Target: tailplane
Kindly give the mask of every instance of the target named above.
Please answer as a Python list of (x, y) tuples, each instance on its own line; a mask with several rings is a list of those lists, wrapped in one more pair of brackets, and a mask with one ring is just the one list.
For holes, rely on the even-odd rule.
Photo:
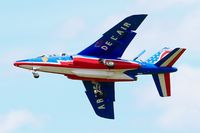
[(171, 92), (170, 79), (170, 73), (166, 73), (164, 74), (154, 74), (152, 75), (157, 88), (158, 92), (161, 97), (166, 97), (171, 96)]
[[(175, 62), (176, 62), (186, 49), (184, 48), (175, 48), (175, 49), (171, 51), (167, 48), (164, 48), (156, 54), (147, 60), (149, 63), (153, 63), (154, 64), (158, 67), (169, 67), (169, 68), (173, 66)], [(155, 83), (160, 96), (162, 97), (166, 97), (171, 96), (170, 76), (170, 73), (161, 73), (157, 74), (152, 74), (153, 78)]]

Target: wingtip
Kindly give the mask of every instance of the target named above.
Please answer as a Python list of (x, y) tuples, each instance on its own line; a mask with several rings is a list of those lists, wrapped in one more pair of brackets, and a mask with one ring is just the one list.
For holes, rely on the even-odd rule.
[(138, 16), (139, 17), (144, 17), (145, 18), (149, 15), (147, 14), (133, 14), (135, 15), (131, 15), (128, 17)]
[(185, 48), (178, 47), (174, 49), (182, 49), (184, 51), (187, 49)]
[(185, 48), (181, 48), (185, 51), (187, 49)]
[(113, 113), (111, 114), (102, 114), (96, 111), (95, 110), (96, 115), (100, 117), (101, 118), (105, 119), (109, 119), (114, 120), (115, 118), (114, 114)]
[(138, 15), (145, 16), (145, 17), (149, 15), (147, 14), (140, 14)]
[(137, 16), (144, 19), (149, 15), (147, 14), (138, 14)]

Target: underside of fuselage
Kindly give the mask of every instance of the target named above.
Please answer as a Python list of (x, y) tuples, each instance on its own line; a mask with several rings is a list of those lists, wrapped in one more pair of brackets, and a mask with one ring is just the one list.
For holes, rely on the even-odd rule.
[(108, 81), (133, 81), (134, 79), (124, 73), (127, 69), (114, 70), (110, 69), (91, 69), (73, 68), (60, 67), (50, 66), (37, 66), (23, 65), (19, 66), (19, 67), (34, 71), (41, 72), (45, 72), (57, 74), (62, 74), (66, 76), (71, 79), (80, 80), (91, 80)]
[(15, 66), (34, 71), (33, 72), (33, 73), (40, 72), (46, 72), (50, 73), (61, 74), (66, 76), (71, 79), (80, 80), (104, 81), (107, 82), (114, 81), (112, 82), (121, 81), (132, 81), (136, 80), (135, 76), (131, 75), (131, 76), (128, 75), (124, 72), (131, 70), (136, 70), (141, 67), (139, 63), (131, 61), (116, 59), (103, 59), (91, 57), (77, 56), (70, 57), (72, 58), (62, 57), (64, 58), (59, 57), (53, 58), (48, 58), (40, 57), (36, 59), (23, 60), (15, 62)]

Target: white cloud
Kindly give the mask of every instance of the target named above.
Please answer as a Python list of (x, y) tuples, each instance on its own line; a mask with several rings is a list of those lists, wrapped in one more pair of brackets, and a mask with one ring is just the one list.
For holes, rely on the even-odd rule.
[(174, 126), (178, 126), (181, 128), (185, 127), (196, 128), (200, 129), (199, 125), (200, 121), (200, 105), (199, 100), (200, 102), (200, 97), (199, 81), (200, 69), (198, 68), (194, 68), (187, 66), (181, 66), (178, 68), (182, 70), (176, 74), (178, 75), (171, 75), (174, 76), (172, 79), (173, 84), (172, 89), (173, 94), (172, 98), (170, 98), (168, 102), (168, 106), (166, 106), (166, 110), (163, 114), (158, 121), (162, 126), (166, 127), (170, 127), (174, 128)]
[(172, 92), (172, 96), (167, 98), (163, 98), (159, 97), (155, 86), (154, 83), (153, 84), (144, 86), (144, 93), (140, 90), (136, 90), (139, 91), (138, 93), (134, 92), (134, 95), (137, 94), (137, 100), (136, 102), (139, 109), (144, 110), (149, 110), (149, 109), (153, 110), (157, 112), (159, 110), (159, 114), (153, 114), (155, 115), (153, 120), (151, 119), (148, 121), (166, 130), (181, 129), (189, 130), (190, 129), (200, 129), (199, 125), (200, 121), (200, 95), (199, 82), (200, 68), (194, 68), (187, 65), (178, 66), (179, 70), (176, 74), (171, 74), (171, 78), (172, 86), (171, 84)]
[(0, 133), (10, 133), (18, 129), (19, 128), (21, 128), (28, 125), (29, 126), (35, 127), (40, 125), (41, 124), (41, 120), (39, 120), (39, 118), (30, 112), (26, 110), (18, 110), (14, 111), (11, 111), (6, 114), (2, 116), (0, 116)]

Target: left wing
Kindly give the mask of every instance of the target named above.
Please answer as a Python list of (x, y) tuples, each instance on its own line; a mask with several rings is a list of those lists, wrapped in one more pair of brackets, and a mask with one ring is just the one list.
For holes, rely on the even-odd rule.
[(110, 119), (114, 119), (114, 111), (113, 102), (115, 101), (114, 88), (114, 82), (99, 82), (87, 81), (83, 81), (83, 83), (86, 89), (86, 94), (95, 112), (98, 116)]
[(136, 30), (146, 17), (148, 15), (144, 14), (139, 14), (141, 15), (133, 15), (126, 18), (109, 30), (105, 33), (104, 33), (102, 37), (94, 43), (79, 53), (78, 54), (78, 55), (93, 56), (100, 58), (108, 58), (113, 59), (120, 58), (129, 44), (135, 36), (136, 34), (134, 31)]

